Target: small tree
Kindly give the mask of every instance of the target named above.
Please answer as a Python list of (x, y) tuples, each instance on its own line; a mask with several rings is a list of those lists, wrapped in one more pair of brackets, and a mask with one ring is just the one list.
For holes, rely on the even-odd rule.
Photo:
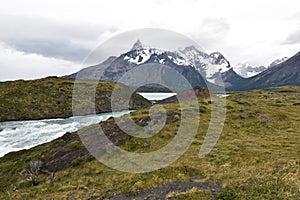
[(36, 160), (38, 161), (31, 160), (28, 165), (28, 167), (26, 171), (29, 176), (30, 176), (32, 183), (33, 186), (38, 184), (38, 179), (40, 171), (40, 169), (42, 165), (42, 161)]

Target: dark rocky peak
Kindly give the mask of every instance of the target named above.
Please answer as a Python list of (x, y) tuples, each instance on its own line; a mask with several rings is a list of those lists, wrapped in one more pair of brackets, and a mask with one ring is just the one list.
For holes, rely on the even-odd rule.
[(135, 50), (139, 50), (143, 49), (143, 45), (140, 40), (137, 40), (134, 44), (131, 50), (131, 51)]

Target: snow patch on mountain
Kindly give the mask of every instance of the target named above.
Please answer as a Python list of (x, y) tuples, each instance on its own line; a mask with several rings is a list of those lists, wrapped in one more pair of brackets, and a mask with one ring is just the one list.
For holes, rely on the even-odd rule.
[(124, 60), (128, 61), (129, 62), (136, 64), (141, 64), (146, 62), (150, 57), (152, 53), (151, 52), (149, 49), (142, 49), (138, 50), (134, 50), (137, 51), (135, 55), (125, 55)]

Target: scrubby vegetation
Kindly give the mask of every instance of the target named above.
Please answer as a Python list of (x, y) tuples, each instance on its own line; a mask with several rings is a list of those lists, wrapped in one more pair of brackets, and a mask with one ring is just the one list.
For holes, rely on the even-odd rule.
[[(50, 77), (41, 79), (28, 81), (21, 80), (10, 82), (0, 83), (0, 121), (34, 119), (57, 118), (64, 118), (72, 116), (72, 99), (74, 84), (74, 79), (65, 79), (54, 77)], [(110, 102), (110, 98), (112, 91), (116, 88), (125, 91), (131, 90), (127, 86), (110, 82), (106, 81), (92, 82), (94, 81), (77, 81), (76, 83), (78, 88), (82, 87), (84, 92), (93, 87), (93, 85), (98, 85), (95, 94), (95, 109), (96, 113), (107, 112), (111, 111)], [(151, 105), (146, 99), (137, 94), (134, 94), (130, 103), (130, 109), (137, 109)], [(88, 103), (88, 99), (82, 98), (77, 104), (82, 104), (83, 108)], [(87, 110), (85, 112), (93, 112), (88, 110)], [(82, 113), (87, 114), (89, 113)]]
[[(211, 102), (208, 97), (199, 98), (201, 120), (198, 132), (191, 146), (181, 158), (169, 166), (165, 168), (151, 172), (139, 174), (126, 173), (113, 170), (100, 163), (92, 157), (84, 147), (76, 133), (69, 133), (54, 141), (31, 149), (10, 153), (0, 159), (0, 199), (7, 199), (125, 199), (165, 198), (176, 199), (300, 199), (300, 124), (299, 107), (300, 87), (281, 87), (264, 90), (231, 93), (227, 100), (227, 113), (226, 120), (222, 134), (212, 152), (204, 158), (198, 158), (199, 151), (207, 130), (210, 118)], [(136, 152), (148, 152), (160, 148), (172, 140), (179, 126), (181, 113), (178, 104), (174, 103), (162, 104), (168, 112), (167, 124), (159, 134), (147, 139), (139, 139), (125, 135), (116, 125), (113, 118), (101, 123), (101, 125), (110, 139), (124, 149)], [(32, 159), (43, 162), (40, 171), (37, 184), (33, 185), (32, 180), (23, 175)], [(146, 125), (149, 120), (148, 109), (142, 109), (130, 114), (137, 124)]]

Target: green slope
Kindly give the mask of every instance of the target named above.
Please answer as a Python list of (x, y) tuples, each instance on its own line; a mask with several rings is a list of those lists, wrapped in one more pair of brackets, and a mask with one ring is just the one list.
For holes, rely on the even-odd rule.
[[(64, 118), (72, 116), (72, 97), (74, 85), (74, 79), (64, 79), (53, 77), (49, 77), (41, 79), (26, 81), (22, 80), (2, 83), (0, 85), (0, 121), (33, 119), (56, 118)], [(96, 112), (98, 113), (111, 111), (110, 100), (111, 93), (115, 87), (123, 91), (129, 91), (129, 88), (125, 86), (106, 81), (99, 81), (95, 95)], [(137, 94), (133, 94), (130, 106), (131, 109), (137, 109), (151, 105), (149, 101)], [(75, 84), (85, 89), (93, 86), (96, 83), (92, 81), (79, 81)], [(86, 99), (80, 99), (79, 104), (86, 105)]]
[[(176, 162), (165, 168), (151, 172), (140, 174), (125, 173), (116, 171), (107, 167), (91, 157), (82, 144), (76, 133), (69, 133), (54, 141), (31, 149), (8, 154), (0, 159), (0, 199), (130, 199), (134, 198), (141, 199), (163, 199), (167, 198), (176, 199), (299, 199), (300, 195), (300, 128), (299, 103), (300, 87), (285, 87), (239, 93), (231, 93), (227, 100), (227, 113), (225, 125), (221, 136), (212, 152), (204, 158), (199, 159), (198, 154), (208, 126), (210, 115), (211, 103), (209, 98), (199, 98), (199, 102), (202, 107), (201, 112), (201, 120), (197, 136), (187, 152)], [(113, 118), (101, 123), (102, 127), (109, 138), (124, 149), (135, 152), (148, 152), (160, 148), (170, 142), (175, 134), (180, 122), (180, 112), (179, 105), (175, 103), (162, 105), (168, 110), (167, 124), (159, 134), (147, 139), (136, 138), (124, 135), (120, 129), (115, 125)], [(39, 177), (35, 182), (27, 172), (29, 161), (42, 161)], [(137, 124), (146, 125), (149, 119), (147, 108), (130, 114)]]

